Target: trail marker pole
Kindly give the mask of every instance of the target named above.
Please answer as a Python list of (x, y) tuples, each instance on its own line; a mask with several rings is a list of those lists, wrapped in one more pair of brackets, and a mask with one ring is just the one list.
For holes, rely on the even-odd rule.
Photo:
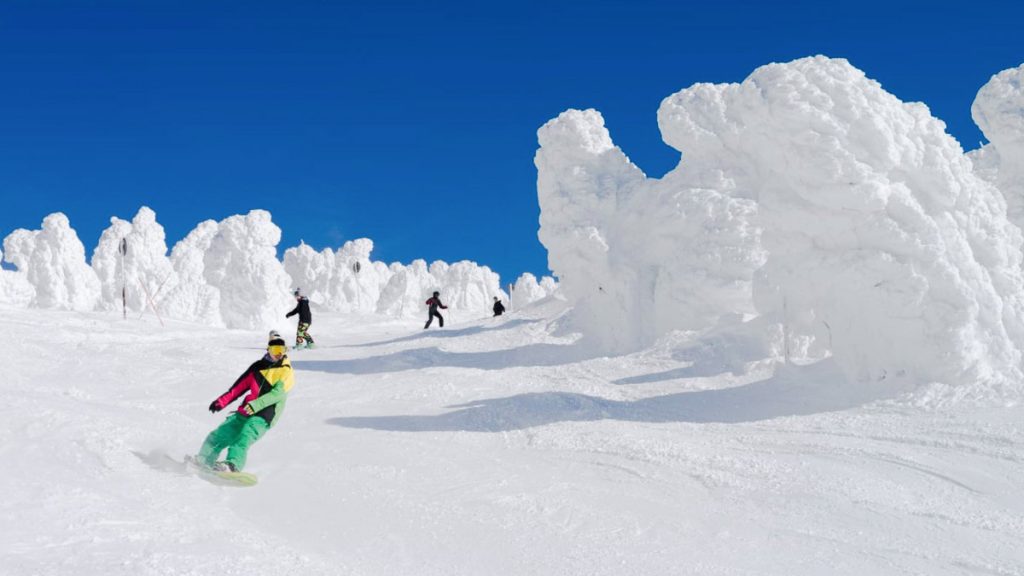
[(127, 243), (126, 238), (122, 238), (118, 249), (120, 256), (120, 273), (122, 285), (122, 297), (123, 319), (127, 320), (126, 301), (126, 286), (125, 265), (124, 260), (127, 253)]

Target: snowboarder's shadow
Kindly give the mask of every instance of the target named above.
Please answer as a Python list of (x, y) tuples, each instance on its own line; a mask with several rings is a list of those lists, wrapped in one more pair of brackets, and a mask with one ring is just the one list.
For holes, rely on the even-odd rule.
[(428, 329), (424, 329), (409, 335), (391, 339), (365, 343), (340, 345), (327, 347), (348, 348), (362, 348), (420, 340), (426, 338), (448, 338), (468, 336), (485, 332), (489, 332), (514, 328), (524, 324), (538, 322), (538, 320), (515, 319), (494, 325), (477, 325), (454, 329), (434, 327)]
[(811, 366), (782, 368), (771, 378), (725, 389), (683, 392), (630, 401), (617, 401), (577, 393), (555, 392), (532, 393), (478, 401), (449, 407), (457, 410), (438, 415), (420, 416), (340, 417), (329, 419), (327, 423), (343, 427), (407, 432), (442, 431), (505, 432), (560, 422), (611, 420), (658, 423), (675, 422), (706, 423), (740, 423), (845, 410), (894, 396), (904, 390), (890, 385), (886, 387), (847, 383), (830, 359)]
[(498, 370), (511, 367), (554, 366), (568, 364), (596, 357), (596, 353), (591, 353), (576, 345), (534, 344), (517, 348), (480, 352), (447, 352), (435, 347), (409, 349), (384, 355), (346, 360), (316, 360), (292, 359), (294, 369), (344, 374), (370, 374), (395, 372), (433, 367), (475, 368), (485, 370)]

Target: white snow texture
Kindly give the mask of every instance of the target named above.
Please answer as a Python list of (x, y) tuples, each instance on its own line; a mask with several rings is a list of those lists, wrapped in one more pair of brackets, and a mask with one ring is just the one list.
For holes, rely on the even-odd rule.
[[(974, 173), (970, 160), (923, 104), (902, 102), (845, 60), (816, 57), (760, 67), (740, 84), (698, 84), (664, 99), (657, 115), (664, 141), (682, 153), (680, 165), (662, 179), (647, 178), (612, 142), (597, 111), (567, 111), (538, 130), (538, 190), (542, 212), (540, 236), (563, 294), (575, 308), (570, 319), (596, 347), (617, 352), (641, 348), (671, 330), (705, 330), (738, 312), (755, 312), (780, 328), (763, 332), (780, 353), (813, 359), (830, 353), (851, 380), (876, 382), (899, 379), (950, 384), (1018, 382), (1024, 331), (1021, 231), (1006, 218), (1006, 202), (1000, 190)], [(1013, 153), (1018, 168), (1023, 133), (1019, 69), (1002, 73), (980, 92), (974, 115), (1003, 155)], [(1001, 168), (998, 181), (1004, 193), (1021, 184), (1020, 174)]]
[[(706, 331), (757, 316), (763, 345), (790, 360), (809, 361), (831, 355), (851, 380), (863, 382), (938, 382), (954, 386), (974, 381), (1003, 386), (1019, 382), (1024, 326), (1021, 225), (1024, 218), (1024, 66), (999, 73), (980, 90), (971, 112), (991, 143), (967, 156), (923, 104), (902, 102), (845, 60), (816, 57), (760, 67), (740, 84), (698, 84), (665, 98), (657, 114), (664, 141), (681, 153), (680, 165), (661, 178), (649, 178), (614, 144), (598, 111), (568, 110), (538, 130), (538, 197), (541, 210), (539, 235), (570, 311), (563, 327), (583, 334), (582, 344), (603, 352), (622, 353), (645, 348), (672, 331)], [(39, 231), (17, 230), (5, 238), (3, 256), (17, 268), (0, 273), (0, 305), (75, 310), (119, 310), (123, 286), (127, 310), (233, 328), (275, 328), (294, 303), (290, 292), (300, 287), (321, 310), (408, 318), (424, 316), (424, 301), (435, 289), (452, 309), (486, 317), (494, 297), (509, 301), (495, 272), (471, 262), (390, 264), (369, 260), (374, 244), (365, 237), (319, 252), (304, 244), (276, 255), (281, 232), (264, 210), (201, 223), (168, 254), (164, 232), (152, 210), (143, 206), (131, 222), (113, 217), (87, 265), (84, 248), (63, 213), (48, 215)], [(515, 282), (511, 304), (517, 308), (554, 294), (555, 280), (525, 274)]]
[[(143, 206), (131, 222), (113, 216), (92, 255), (91, 266), (86, 263), (84, 248), (63, 213), (47, 216), (40, 231), (17, 230), (4, 240), (6, 257), (18, 270), (0, 270), (0, 305), (78, 310), (125, 311), (237, 329), (265, 329), (278, 326), (294, 305), (293, 290), (299, 288), (321, 309), (347, 313), (380, 314), (408, 318), (425, 316), (425, 301), (433, 291), (440, 291), (444, 303), (467, 318), (489, 316), (493, 297), (507, 299), (497, 274), (472, 262), (435, 262), (429, 267), (420, 259), (407, 266), (370, 260), (374, 242), (365, 238), (347, 242), (334, 253), (329, 248), (318, 253), (306, 244), (285, 251), (283, 264), (275, 255), (282, 234), (267, 211), (256, 210), (219, 221), (205, 220), (176, 245), (168, 258), (164, 230), (152, 209)], [(520, 278), (527, 297), (520, 306), (541, 298), (555, 291), (554, 279), (544, 278), (540, 283), (530, 274)]]

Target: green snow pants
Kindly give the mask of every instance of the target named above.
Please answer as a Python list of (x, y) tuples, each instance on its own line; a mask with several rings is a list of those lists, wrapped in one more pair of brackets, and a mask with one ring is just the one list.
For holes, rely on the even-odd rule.
[(198, 454), (199, 460), (209, 466), (214, 464), (222, 451), (227, 447), (227, 454), (225, 461), (233, 465), (236, 471), (243, 471), (250, 446), (263, 436), (269, 428), (268, 423), (261, 417), (255, 416), (247, 417), (237, 413), (233, 413), (219, 426), (207, 436)]

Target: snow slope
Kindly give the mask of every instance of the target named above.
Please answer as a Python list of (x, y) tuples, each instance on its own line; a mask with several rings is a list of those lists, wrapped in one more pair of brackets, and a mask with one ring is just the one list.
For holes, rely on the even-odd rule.
[[(591, 357), (558, 330), (565, 304), (549, 297), (498, 319), (454, 316), (443, 330), (421, 330), (419, 321), (319, 314), (312, 328), (321, 348), (292, 353), (297, 381), (282, 420), (251, 452), (248, 469), (261, 477), (255, 488), (226, 488), (150, 466), (164, 455), (191, 454), (222, 417), (205, 409), (261, 351), (266, 333), (170, 322), (163, 328), (149, 315), (121, 320), (117, 313), (0, 309), (0, 327), (10, 346), (0, 387), (5, 406), (0, 425), (0, 574), (7, 576), (68, 575), (529, 575), (750, 575), (1023, 574), (1024, 408), (953, 405), (939, 410), (924, 400), (927, 389), (899, 392), (877, 385), (850, 385), (830, 362), (776, 369), (741, 328), (719, 331), (698, 342), (674, 332), (644, 352), (618, 357)], [(282, 317), (278, 329), (293, 329)]]

